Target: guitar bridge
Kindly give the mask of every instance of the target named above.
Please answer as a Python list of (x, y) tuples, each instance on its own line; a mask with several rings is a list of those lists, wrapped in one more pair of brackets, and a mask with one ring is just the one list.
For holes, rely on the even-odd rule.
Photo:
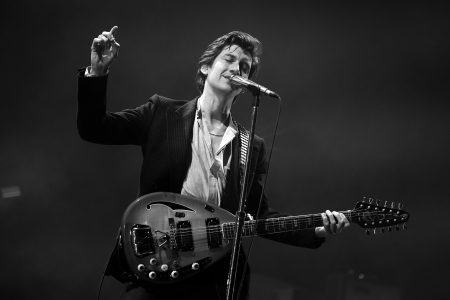
[(137, 224), (132, 227), (131, 232), (131, 243), (133, 246), (134, 252), (136, 256), (143, 256), (155, 253), (155, 249), (154, 242), (150, 226)]

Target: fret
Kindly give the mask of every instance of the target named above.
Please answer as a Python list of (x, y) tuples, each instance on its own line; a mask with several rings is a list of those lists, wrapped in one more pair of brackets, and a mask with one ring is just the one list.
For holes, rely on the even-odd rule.
[[(272, 218), (248, 221), (245, 221), (243, 229), (243, 236), (248, 236), (269, 234), (308, 229), (319, 226), (323, 226), (322, 220), (319, 214), (309, 214), (311, 215), (290, 216), (286, 217)], [(232, 239), (234, 236), (236, 231), (234, 222), (222, 224), (223, 235), (225, 239)]]
[(247, 225), (249, 224), (244, 224), (243, 231), (243, 235), (246, 236), (251, 235), (251, 228)]
[[(226, 239), (232, 239), (234, 236), (236, 231), (235, 228), (235, 223), (225, 223), (221, 226), (223, 226), (223, 231), (225, 240)], [(244, 224), (243, 231), (243, 235), (246, 236), (250, 236), (255, 235), (256, 231), (256, 222), (254, 221), (246, 221)]]
[(277, 232), (281, 231), (280, 230), (279, 222), (276, 222), (279, 220), (275, 219), (271, 219), (271, 224), (272, 226), (271, 231), (272, 233)]
[(287, 221), (286, 223), (286, 227), (285, 227), (287, 231), (292, 231), (294, 229), (293, 224), (293, 218), (289, 218), (285, 221)]
[(266, 233), (270, 233), (273, 232), (273, 219), (266, 219), (265, 222), (265, 231)]
[(308, 215), (307, 220), (308, 224), (307, 222), (307, 227), (310, 228), (314, 225), (314, 221), (313, 219), (314, 215)]
[(267, 232), (266, 227), (266, 220), (262, 219), (256, 221), (256, 226), (255, 230), (258, 235), (261, 234), (263, 234)]
[(285, 231), (286, 229), (286, 220), (283, 218), (281, 218), (281, 220), (280, 218), (278, 222), (279, 226), (279, 230), (281, 231)]
[(229, 223), (225, 223), (224, 225), (223, 223), (223, 228), (224, 238), (227, 239), (231, 239), (233, 236), (233, 231), (231, 227), (233, 225)]

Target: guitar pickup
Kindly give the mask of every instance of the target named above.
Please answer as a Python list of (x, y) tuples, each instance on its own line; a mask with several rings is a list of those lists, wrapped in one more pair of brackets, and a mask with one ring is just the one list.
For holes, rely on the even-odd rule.
[(219, 219), (215, 218), (209, 218), (204, 222), (206, 223), (207, 235), (208, 246), (211, 248), (218, 248), (222, 246), (222, 234)]
[(193, 238), (191, 224), (189, 221), (179, 221), (181, 222), (177, 222), (176, 228), (177, 227), (176, 239), (178, 248), (182, 251), (190, 251), (194, 250)]
[(133, 246), (134, 252), (136, 256), (143, 256), (155, 253), (155, 247), (153, 238), (150, 226), (137, 224), (132, 227), (131, 232), (131, 241)]

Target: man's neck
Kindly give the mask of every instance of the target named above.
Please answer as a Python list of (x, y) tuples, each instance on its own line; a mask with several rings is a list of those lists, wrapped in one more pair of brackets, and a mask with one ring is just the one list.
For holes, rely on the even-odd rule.
[(228, 125), (231, 108), (233, 101), (232, 97), (222, 97), (219, 95), (204, 90), (202, 94), (199, 98), (200, 106), (202, 112), (202, 116), (211, 126), (216, 127), (220, 125)]

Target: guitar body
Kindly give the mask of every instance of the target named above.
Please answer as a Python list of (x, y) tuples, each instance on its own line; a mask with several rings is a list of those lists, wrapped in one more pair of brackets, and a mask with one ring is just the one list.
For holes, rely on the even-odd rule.
[(122, 237), (124, 252), (129, 267), (140, 280), (156, 283), (169, 283), (178, 281), (191, 276), (205, 269), (221, 258), (231, 250), (231, 244), (232, 240), (223, 238), (220, 224), (227, 222), (235, 222), (235, 216), (227, 211), (216, 206), (194, 198), (177, 194), (160, 192), (142, 196), (130, 204), (124, 213), (121, 226)]

